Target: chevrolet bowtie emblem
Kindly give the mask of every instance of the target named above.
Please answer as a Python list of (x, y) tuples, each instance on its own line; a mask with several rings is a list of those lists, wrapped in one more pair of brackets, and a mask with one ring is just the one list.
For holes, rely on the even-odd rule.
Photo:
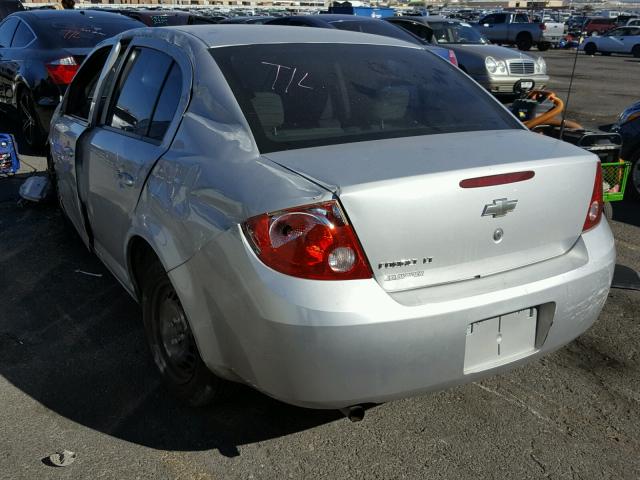
[(493, 218), (505, 216), (508, 213), (512, 211), (516, 208), (517, 200), (509, 200), (504, 198), (502, 199), (496, 199), (490, 204), (485, 205), (482, 216), (492, 216)]

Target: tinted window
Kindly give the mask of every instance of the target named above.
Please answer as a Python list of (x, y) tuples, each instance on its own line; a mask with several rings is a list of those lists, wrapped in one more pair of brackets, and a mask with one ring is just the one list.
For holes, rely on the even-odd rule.
[(115, 93), (113, 106), (107, 119), (107, 125), (138, 135), (145, 136), (149, 128), (152, 115), (159, 94), (172, 62), (170, 57), (158, 51), (144, 48), (134, 48), (131, 53), (125, 65)]
[(529, 21), (528, 16), (524, 14), (516, 14), (515, 17), (514, 22), (517, 23), (528, 23)]
[(405, 29), (411, 33), (422, 39), (427, 42), (431, 43), (433, 37), (433, 33), (432, 29), (424, 25), (417, 22), (407, 21), (401, 20), (399, 21), (391, 21), (392, 24), (396, 25)]
[(94, 98), (97, 81), (109, 55), (112, 47), (105, 47), (92, 54), (84, 63), (69, 88), (66, 111), (67, 114), (72, 115), (87, 120), (89, 116), (90, 108), (92, 102)]
[(455, 132), (520, 128), (514, 118), (494, 101), (486, 92), (454, 67), (422, 49), (384, 46), (335, 44), (289, 44), (285, 45), (254, 45), (218, 48), (211, 50), (241, 107), (262, 152), (389, 138)]
[(466, 24), (456, 23), (435, 22), (430, 25), (433, 29), (435, 38), (438, 43), (451, 44), (481, 44), (485, 43), (482, 37), (478, 31), (472, 27)]
[(174, 117), (180, 100), (182, 89), (182, 78), (180, 69), (176, 63), (174, 63), (168, 75), (157, 103), (149, 131), (148, 137), (160, 141), (162, 140), (170, 124)]
[(12, 39), (18, 23), (19, 23), (18, 19), (14, 17), (6, 20), (0, 25), (0, 47), (10, 47)]
[(18, 26), (13, 38), (11, 46), (18, 48), (28, 45), (31, 41), (35, 39), (34, 35), (29, 28), (25, 23), (21, 21)]
[(380, 35), (398, 39), (416, 44), (420, 44), (420, 42), (417, 38), (396, 26), (380, 20), (378, 21), (340, 21), (331, 22), (331, 25), (339, 29), (344, 30), (366, 33)]
[(101, 15), (95, 17), (89, 13), (85, 15), (70, 14), (68, 18), (64, 19), (60, 16), (52, 17), (50, 21), (45, 23), (47, 19), (43, 18), (36, 33), (41, 37), (45, 37), (46, 43), (52, 47), (77, 48), (86, 48), (95, 46), (96, 44), (121, 32), (135, 28), (145, 27), (142, 23), (122, 15), (115, 14), (107, 16)]

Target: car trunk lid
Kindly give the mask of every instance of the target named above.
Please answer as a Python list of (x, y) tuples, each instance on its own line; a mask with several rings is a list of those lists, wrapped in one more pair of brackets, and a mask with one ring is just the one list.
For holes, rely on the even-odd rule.
[[(327, 188), (338, 196), (362, 244), (378, 282), (390, 292), (481, 277), (513, 269), (561, 255), (570, 249), (580, 235), (593, 189), (596, 159), (592, 154), (565, 143), (522, 130), (502, 130), (422, 136), (346, 144), (270, 153), (268, 158)], [(513, 172), (533, 172), (533, 177), (527, 180), (477, 188), (462, 188), (459, 182), (469, 179)], [(513, 211), (502, 210), (508, 205), (514, 205)]]

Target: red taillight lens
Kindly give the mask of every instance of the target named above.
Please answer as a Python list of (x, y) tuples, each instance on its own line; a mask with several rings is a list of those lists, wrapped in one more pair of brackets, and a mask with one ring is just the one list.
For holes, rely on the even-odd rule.
[(50, 77), (55, 84), (60, 85), (66, 85), (70, 84), (78, 70), (79, 66), (73, 57), (66, 57), (46, 64), (46, 68)]
[(449, 60), (453, 65), (458, 66), (458, 63), (456, 55), (454, 51), (452, 50), (448, 50), (448, 54)]
[(546, 30), (546, 25), (544, 23), (540, 23), (539, 26), (540, 30)]
[(588, 230), (596, 226), (600, 222), (604, 206), (603, 197), (603, 191), (602, 168), (600, 162), (598, 162), (592, 196), (589, 205), (586, 218), (583, 227), (583, 232)]
[(372, 272), (353, 229), (348, 223), (346, 218), (336, 200), (254, 216), (242, 224), (243, 230), (255, 252), (262, 262), (271, 268), (285, 274), (302, 278), (321, 280), (346, 280), (372, 278)]

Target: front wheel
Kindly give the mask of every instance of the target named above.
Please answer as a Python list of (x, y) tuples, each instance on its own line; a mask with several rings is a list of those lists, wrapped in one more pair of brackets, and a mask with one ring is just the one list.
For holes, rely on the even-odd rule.
[(142, 287), (142, 299), (143, 319), (147, 341), (155, 362), (167, 386), (175, 396), (190, 406), (203, 406), (209, 404), (218, 396), (224, 381), (216, 377), (205, 365), (200, 355), (184, 309), (166, 273), (159, 262), (153, 262), (146, 272)]
[(551, 43), (545, 42), (539, 42), (537, 45), (537, 49), (540, 51), (547, 51), (551, 47)]
[(632, 48), (631, 52), (632, 54), (635, 58), (640, 58), (640, 45), (636, 45)]
[(586, 55), (595, 55), (597, 48), (595, 44), (593, 43), (587, 43), (584, 48), (584, 51)]

